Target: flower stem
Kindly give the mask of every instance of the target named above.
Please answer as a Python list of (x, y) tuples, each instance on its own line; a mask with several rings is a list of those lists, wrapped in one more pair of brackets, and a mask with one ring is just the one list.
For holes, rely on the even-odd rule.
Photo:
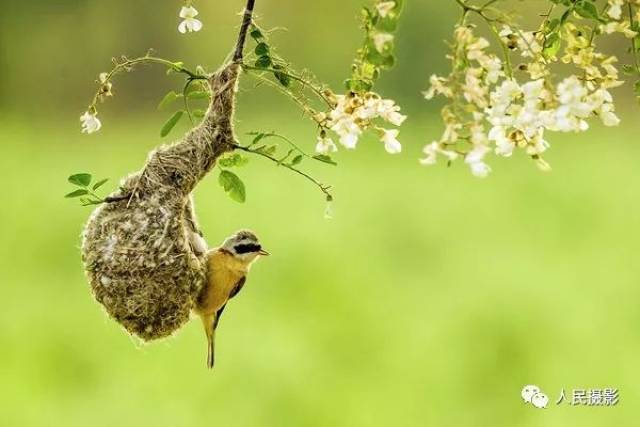
[[(149, 56), (139, 57), (140, 58), (129, 59), (125, 58), (124, 62), (117, 63), (113, 69), (109, 72), (105, 78), (105, 82), (109, 82), (117, 74), (124, 70), (126, 70), (138, 64), (145, 63), (153, 63), (166, 66), (168, 68), (177, 72), (185, 74), (188, 76), (189, 81), (198, 80), (206, 80), (207, 76), (197, 74), (184, 67), (180, 62), (174, 62), (161, 58)], [(91, 105), (94, 109), (100, 96), (100, 91), (94, 97)]]

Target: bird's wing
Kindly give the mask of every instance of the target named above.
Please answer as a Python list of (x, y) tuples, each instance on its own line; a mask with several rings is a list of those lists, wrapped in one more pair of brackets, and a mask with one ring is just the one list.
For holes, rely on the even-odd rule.
[[(244, 285), (246, 281), (246, 276), (244, 276), (237, 282), (232, 290), (229, 295), (229, 300), (236, 296), (240, 291)], [(226, 303), (217, 311), (213, 328), (216, 329), (220, 320), (222, 314), (226, 306)]]
[(229, 294), (229, 299), (231, 299), (235, 297), (240, 291), (243, 287), (246, 281), (246, 276), (243, 276), (236, 284)]

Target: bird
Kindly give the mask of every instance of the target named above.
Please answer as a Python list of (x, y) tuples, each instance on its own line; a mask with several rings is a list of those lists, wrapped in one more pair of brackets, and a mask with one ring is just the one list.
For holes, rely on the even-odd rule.
[(215, 333), (222, 314), (229, 300), (235, 297), (242, 289), (246, 282), (247, 275), (253, 262), (260, 256), (266, 256), (271, 255), (262, 248), (256, 235), (248, 230), (240, 230), (226, 239), (220, 247), (212, 249), (207, 252), (207, 276), (203, 287), (197, 298), (194, 312), (202, 319), (207, 341), (207, 366), (210, 370), (215, 365)]

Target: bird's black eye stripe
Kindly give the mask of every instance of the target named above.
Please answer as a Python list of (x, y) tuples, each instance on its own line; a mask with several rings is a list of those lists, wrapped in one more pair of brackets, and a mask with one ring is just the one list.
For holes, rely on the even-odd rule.
[(242, 244), (234, 246), (234, 249), (237, 254), (244, 254), (248, 253), (259, 252), (261, 249), (261, 245), (257, 244)]

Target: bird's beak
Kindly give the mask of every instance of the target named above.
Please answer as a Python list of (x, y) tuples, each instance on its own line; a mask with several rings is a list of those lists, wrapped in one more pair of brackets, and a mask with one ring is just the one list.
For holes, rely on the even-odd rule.
[(270, 254), (270, 253), (262, 249), (258, 252), (260, 254), (258, 255), (265, 256), (269, 256)]

